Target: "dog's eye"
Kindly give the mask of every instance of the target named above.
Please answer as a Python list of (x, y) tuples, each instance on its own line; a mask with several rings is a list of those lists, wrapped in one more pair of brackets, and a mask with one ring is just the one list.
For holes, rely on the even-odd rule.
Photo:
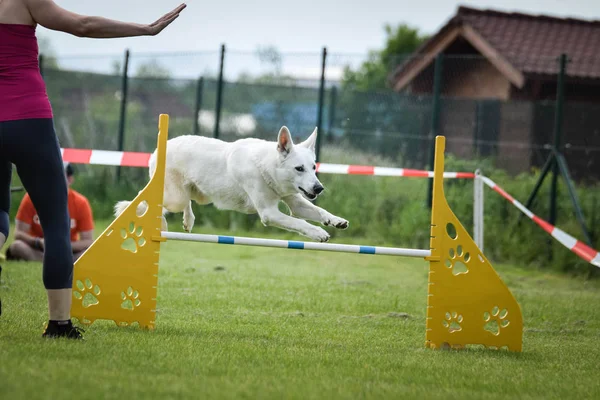
[(295, 167), (296, 170), (300, 172), (303, 172), (304, 171), (304, 167), (303, 166), (302, 166)]
[(313, 170), (316, 170), (316, 165), (313, 165)]

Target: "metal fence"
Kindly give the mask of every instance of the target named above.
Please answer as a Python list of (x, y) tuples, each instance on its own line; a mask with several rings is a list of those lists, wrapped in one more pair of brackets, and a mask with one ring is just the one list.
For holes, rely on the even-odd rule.
[(219, 52), (168, 54), (127, 54), (120, 56), (41, 58), (41, 66), (55, 113), (57, 130), (63, 147), (92, 148), (112, 150), (150, 151), (154, 150), (157, 115), (167, 112), (171, 117), (171, 136), (190, 134), (217, 137), (227, 141), (250, 136), (274, 140), (280, 127), (287, 124), (296, 140), (302, 140), (317, 126), (320, 132), (319, 161), (336, 162), (351, 149), (366, 157), (378, 157), (379, 162), (414, 168), (430, 168), (434, 135), (446, 135), (448, 151), (463, 159), (487, 158), (512, 175), (542, 167), (554, 148), (554, 133), (559, 135), (558, 144), (576, 180), (598, 180), (600, 167), (597, 155), (600, 141), (600, 91), (570, 78), (567, 64), (562, 97), (557, 103), (560, 72), (560, 56), (537, 60), (545, 69), (545, 75), (532, 77), (523, 88), (516, 89), (494, 65), (493, 59), (472, 55), (447, 55), (431, 60), (403, 55), (396, 57), (388, 71), (422, 62), (423, 68), (397, 89), (362, 90), (342, 81), (344, 69), (358, 70), (365, 56), (320, 53), (306, 54), (282, 54), (268, 49), (257, 52), (227, 51), (224, 45)]
[[(569, 208), (567, 222), (576, 221), (581, 226), (585, 243), (591, 245), (598, 230), (588, 231), (586, 226), (597, 227), (597, 183), (600, 177), (600, 79), (600, 58), (573, 60), (561, 56), (536, 59), (533, 64), (524, 64), (520, 59), (508, 60), (516, 69), (502, 69), (507, 61), (470, 54), (447, 54), (436, 57), (399, 55), (387, 66), (362, 64), (373, 56), (330, 54), (325, 50), (309, 54), (282, 54), (269, 48), (256, 52), (231, 51), (222, 46), (221, 51), (198, 53), (100, 55), (96, 56), (53, 58), (42, 54), (40, 64), (54, 111), (56, 128), (62, 147), (150, 152), (155, 149), (158, 114), (170, 114), (170, 137), (189, 134), (216, 137), (228, 141), (251, 136), (275, 141), (280, 126), (288, 125), (296, 143), (306, 138), (315, 127), (319, 127), (318, 160), (326, 163), (361, 164), (423, 169), (432, 169), (434, 136), (445, 135), (447, 153), (456, 156), (448, 159), (456, 170), (480, 169), (487, 175), (503, 170), (510, 176), (541, 170), (538, 181), (525, 204), (529, 208), (545, 177), (550, 175), (549, 223), (556, 224), (556, 211)], [(96, 208), (111, 212), (102, 202), (120, 190), (135, 192), (147, 181), (147, 170), (139, 168), (80, 166), (95, 193)], [(557, 196), (557, 177), (565, 176), (571, 204), (565, 195)], [(583, 184), (578, 191), (585, 204), (587, 224), (570, 177)], [(401, 200), (395, 196), (385, 200), (384, 210), (397, 209)], [(368, 83), (383, 77), (388, 83), (375, 89)], [(351, 70), (363, 78), (360, 84), (346, 78)], [(459, 212), (468, 217), (468, 203)], [(422, 240), (429, 240), (429, 231), (422, 231)], [(505, 218), (508, 211), (500, 207), (498, 214)], [(112, 187), (115, 176), (124, 184)]]

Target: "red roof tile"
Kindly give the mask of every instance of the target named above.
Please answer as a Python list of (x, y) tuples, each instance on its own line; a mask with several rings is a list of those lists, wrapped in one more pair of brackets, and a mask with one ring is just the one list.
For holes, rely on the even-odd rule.
[[(438, 41), (454, 27), (469, 26), (496, 51), (518, 70), (525, 75), (538, 74), (557, 74), (559, 69), (558, 57), (563, 53), (568, 55), (567, 76), (582, 78), (600, 78), (600, 21), (589, 21), (570, 18), (560, 18), (542, 15), (531, 15), (520, 13), (511, 13), (492, 10), (480, 10), (461, 6), (454, 17), (427, 42), (422, 45), (415, 53), (415, 57), (426, 54), (431, 44)], [(414, 63), (415, 58), (411, 57), (407, 62), (399, 66), (393, 74), (395, 80)]]
[(600, 21), (589, 21), (566, 18), (530, 15), (519, 13), (507, 13), (490, 10), (480, 10), (464, 7), (459, 7), (456, 19), (465, 24), (469, 25), (474, 29), (496, 50), (511, 62), (516, 68), (525, 73), (544, 74), (556, 74), (558, 70), (558, 63), (553, 61), (563, 53), (567, 53), (569, 61), (566, 72), (570, 76), (600, 78)]

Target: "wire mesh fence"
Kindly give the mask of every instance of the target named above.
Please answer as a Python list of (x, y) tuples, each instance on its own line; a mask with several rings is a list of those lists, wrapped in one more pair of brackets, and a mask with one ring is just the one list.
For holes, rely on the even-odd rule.
[[(323, 152), (319, 162), (338, 162), (345, 149), (380, 157), (381, 161), (412, 168), (429, 168), (433, 135), (446, 135), (448, 152), (465, 159), (491, 158), (496, 166), (514, 175), (541, 167), (551, 151), (556, 124), (557, 79), (560, 65), (556, 57), (532, 60), (492, 58), (469, 54), (445, 54), (439, 64), (433, 56), (398, 55), (393, 57), (385, 72), (386, 87), (364, 87), (352, 80), (349, 71), (360, 71), (368, 56), (335, 54), (282, 54), (270, 47), (254, 52), (225, 51), (224, 47), (221, 52), (158, 54), (130, 54), (128, 58), (110, 56), (56, 59), (41, 66), (56, 116), (56, 127), (63, 147), (153, 152), (155, 145), (156, 121), (160, 112), (171, 115), (170, 135), (197, 134), (232, 141), (246, 136), (274, 140), (282, 124), (289, 127), (296, 141), (304, 140), (319, 124)], [(565, 83), (565, 102), (562, 110), (561, 147), (576, 179), (596, 180), (600, 175), (600, 165), (595, 156), (600, 149), (600, 100), (593, 84), (579, 76), (585, 60), (570, 60)]]
[[(252, 52), (221, 49), (209, 52), (154, 54), (129, 54), (55, 58), (43, 55), (40, 64), (55, 116), (55, 125), (62, 147), (150, 152), (155, 150), (158, 115), (165, 112), (170, 115), (169, 136), (200, 135), (230, 141), (250, 137), (274, 141), (281, 126), (288, 126), (295, 142), (301, 142), (319, 127), (318, 161), (328, 163), (374, 165), (421, 169), (432, 168), (432, 151), (435, 135), (445, 135), (448, 169), (471, 172), (477, 167), (497, 181), (523, 203), (539, 185), (539, 196), (530, 209), (564, 231), (579, 235), (589, 245), (598, 248), (600, 157), (600, 57), (569, 58), (563, 76), (560, 56), (532, 58), (525, 54), (483, 57), (461, 43), (449, 47), (442, 55), (428, 54), (393, 55), (328, 53), (325, 49), (311, 53), (281, 53), (269, 47)], [(353, 230), (335, 233), (384, 241), (392, 237), (407, 246), (426, 246), (430, 239), (429, 216), (425, 198), (430, 194), (430, 180), (364, 179), (332, 175), (320, 177), (333, 193), (346, 192), (345, 196), (323, 196), (319, 204), (353, 216)], [(534, 225), (518, 224), (511, 204), (491, 193), (485, 202), (493, 212), (486, 213), (486, 232), (494, 237), (485, 251), (499, 259), (547, 263), (549, 253), (561, 269), (567, 264), (585, 268), (578, 260), (564, 261), (573, 255), (558, 245), (546, 246), (547, 234)], [(77, 170), (85, 176), (77, 182), (93, 203), (95, 216), (110, 217), (115, 199), (131, 198), (148, 181), (148, 169), (77, 165)], [(258, 217), (218, 212), (210, 207), (197, 214), (199, 224), (236, 229), (263, 229)], [(448, 200), (464, 225), (472, 225), (472, 192), (467, 181), (451, 180), (445, 187)], [(556, 152), (562, 153), (555, 165), (562, 165), (563, 155), (571, 177), (578, 181), (574, 191), (565, 179), (543, 179), (540, 172)]]

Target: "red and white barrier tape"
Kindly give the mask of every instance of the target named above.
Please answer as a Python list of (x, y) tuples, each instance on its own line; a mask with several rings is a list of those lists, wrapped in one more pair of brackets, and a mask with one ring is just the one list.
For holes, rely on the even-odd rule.
[[(338, 174), (361, 175), (394, 176), (397, 177), (410, 177), (433, 178), (433, 171), (418, 170), (410, 169), (372, 166), (354, 165), (337, 164), (317, 163), (317, 173)], [(474, 173), (462, 172), (444, 172), (444, 178), (474, 179), (475, 175)]]
[(142, 167), (148, 167), (150, 157), (152, 153), (131, 152), (109, 151), (85, 149), (79, 149), (65, 148), (61, 150), (63, 161), (72, 163), (81, 164), (106, 165), (113, 166)]
[(600, 268), (600, 252), (588, 246), (560, 229), (552, 225), (534, 214), (521, 203), (515, 199), (489, 178), (482, 176), (481, 178), (485, 184), (498, 193), (503, 197), (510, 202), (522, 212), (563, 245), (581, 258), (595, 266)]
[[(117, 166), (132, 167), (147, 167), (151, 153), (132, 152), (110, 151), (83, 149), (62, 148), (61, 153), (64, 161), (73, 163), (84, 164)], [(368, 175), (406, 177), (412, 177), (433, 178), (433, 171), (371, 166), (317, 163), (317, 172), (329, 174)], [(444, 172), (444, 178), (474, 179), (475, 173), (461, 172)]]

